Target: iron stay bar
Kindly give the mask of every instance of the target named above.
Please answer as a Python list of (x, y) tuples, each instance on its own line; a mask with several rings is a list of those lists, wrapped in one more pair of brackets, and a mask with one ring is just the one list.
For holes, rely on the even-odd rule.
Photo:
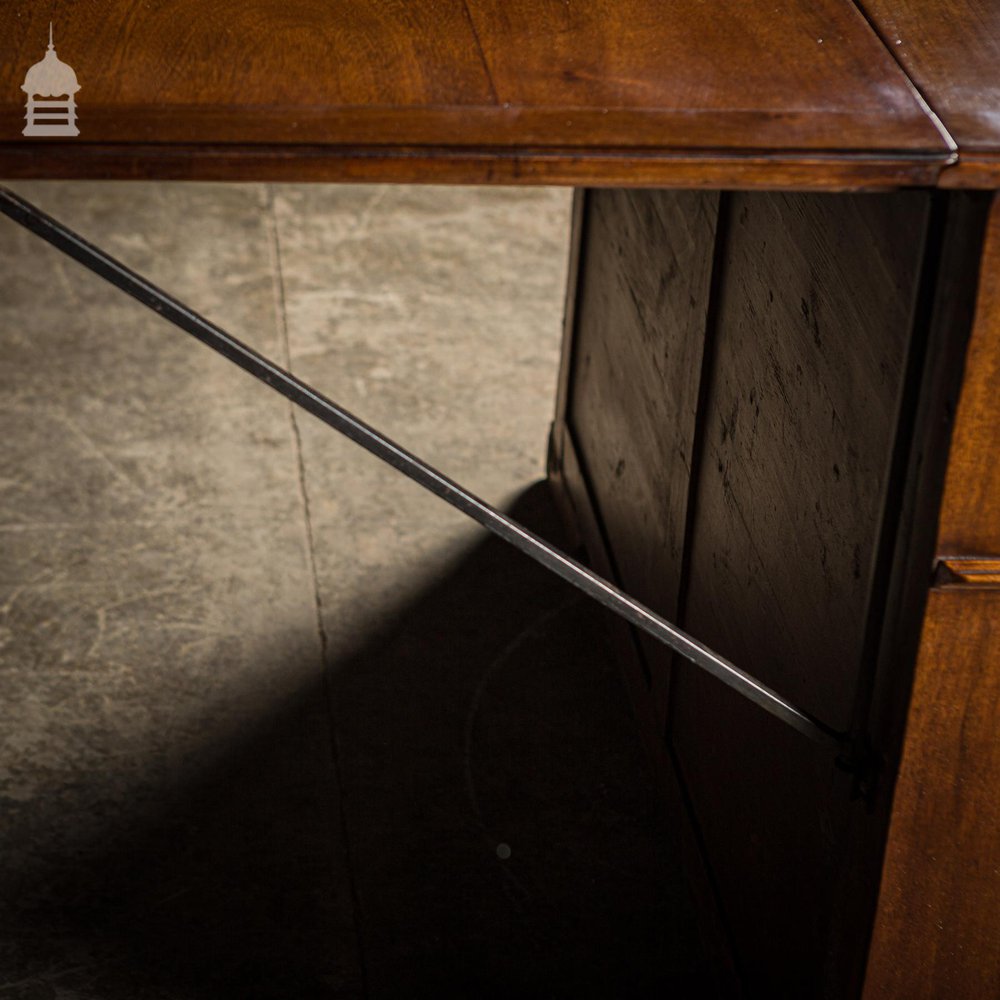
[(835, 731), (741, 669), (622, 591), (617, 587), (476, 496), (280, 366), (266, 358), (10, 190), (0, 187), (0, 209), (4, 214), (214, 350), (320, 420), (474, 520), (558, 576), (812, 740), (841, 752), (848, 748), (850, 735)]

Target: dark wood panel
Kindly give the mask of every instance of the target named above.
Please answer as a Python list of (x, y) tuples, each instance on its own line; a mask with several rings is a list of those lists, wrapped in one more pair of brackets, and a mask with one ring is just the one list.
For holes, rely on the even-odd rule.
[[(736, 950), (738, 969), (750, 995), (851, 997), (860, 991), (931, 564), (950, 433), (973, 316), (980, 256), (985, 267), (955, 438), (954, 517), (977, 530), (994, 522), (990, 453), (996, 450), (996, 334), (993, 278), (996, 232), (982, 249), (988, 197), (956, 191), (944, 198), (920, 194), (851, 197), (732, 195), (724, 198), (717, 239), (711, 372), (703, 410), (703, 482), (713, 475), (710, 459), (728, 453), (731, 470), (742, 447), (755, 456), (729, 476), (732, 497), (744, 500), (744, 569), (756, 570), (749, 537), (789, 556), (774, 563), (796, 610), (784, 623), (775, 607), (756, 607), (770, 595), (733, 584), (728, 607), (711, 605), (694, 628), (700, 600), (727, 580), (715, 565), (697, 576), (699, 521), (706, 516), (740, 521), (725, 499), (697, 507), (689, 563), (686, 626), (751, 669), (787, 668), (771, 654), (790, 648), (781, 627), (807, 633), (794, 652), (806, 666), (829, 662), (831, 642), (853, 666), (823, 679), (874, 750), (861, 776), (847, 775), (823, 752), (688, 665), (676, 665), (672, 743), (681, 795), (688, 798)], [(878, 921), (903, 922), (875, 935), (886, 969), (924, 951), (934, 954), (930, 996), (948, 995), (949, 965), (962, 957), (991, 970), (994, 957), (972, 958), (942, 929), (907, 924), (906, 907), (883, 905)], [(592, 499), (618, 468), (605, 461), (587, 481), (576, 463), (569, 428), (560, 423), (554, 441), (555, 481), (564, 484), (571, 516), (582, 519), (588, 549), (602, 547)], [(1000, 559), (961, 552), (949, 560), (948, 589), (995, 587)], [(956, 898), (993, 848), (956, 839), (957, 856), (950, 858), (943, 839), (935, 846)], [(755, 426), (725, 420), (740, 383), (730, 377), (741, 363), (755, 377), (744, 389), (771, 385)], [(825, 532), (866, 538), (866, 584), (856, 596), (854, 545), (822, 550), (809, 548)], [(633, 665), (638, 715), (653, 756), (663, 761), (660, 722)], [(843, 606), (838, 630), (819, 619), (837, 602), (807, 599), (826, 579), (832, 572)], [(600, 451), (605, 424), (595, 416), (578, 447)], [(916, 899), (922, 890), (922, 872), (914, 865), (895, 878)], [(964, 780), (957, 764), (933, 788), (948, 796)], [(989, 918), (980, 905), (968, 943), (980, 947)], [(638, 504), (619, 521), (638, 534), (643, 515)], [(576, 385), (560, 396), (585, 410), (585, 390)], [(665, 461), (655, 435), (648, 443), (652, 463)], [(812, 518), (817, 498), (829, 507), (828, 517)], [(574, 306), (587, 300), (587, 267)], [(727, 545), (742, 536), (723, 520)], [(577, 374), (579, 342), (567, 356)], [(948, 755), (948, 720), (944, 720), (942, 754)], [(918, 741), (930, 741), (935, 728), (923, 726)], [(844, 500), (833, 489), (850, 477)], [(617, 552), (615, 531), (606, 532), (611, 551)], [(836, 460), (840, 477), (822, 474)], [(926, 783), (908, 794), (930, 796)], [(971, 895), (991, 900), (981, 884)], [(941, 531), (949, 530), (949, 500)]]
[(868, 13), (885, 42), (941, 118), (960, 148), (958, 163), (946, 172), (949, 184), (976, 187), (996, 187), (1000, 182), (1000, 72), (1000, 5), (993, 0), (860, 0), (859, 5)]
[[(607, 393), (614, 384), (623, 396), (602, 401), (628, 421), (629, 401), (635, 395), (628, 378), (634, 375), (648, 394), (649, 418), (655, 424), (678, 406), (678, 399), (664, 399), (650, 368), (663, 375), (664, 364), (691, 398), (691, 380), (697, 383), (718, 196), (661, 192), (576, 192), (557, 409), (550, 442), (549, 476), (563, 515), (585, 547), (589, 563), (607, 578), (623, 582), (605, 542), (608, 535), (578, 454), (570, 422), (576, 420), (574, 398), (582, 401), (584, 431), (600, 452), (605, 431), (601, 404), (587, 398), (587, 382), (598, 393)], [(662, 684), (650, 691), (646, 658), (640, 652), (639, 639), (623, 621), (608, 615), (610, 629), (648, 756), (674, 820), (698, 911), (699, 932), (710, 960), (699, 995), (726, 997), (740, 996), (729, 941), (719, 917), (718, 904), (663, 735)], [(682, 536), (687, 470), (678, 467), (672, 492), (658, 499), (653, 528), (659, 539)], [(667, 434), (675, 442), (689, 436), (694, 413), (673, 413), (674, 422), (638, 427), (648, 445), (652, 434)], [(612, 510), (628, 499), (612, 469)], [(676, 594), (653, 585), (653, 596), (676, 611)], [(583, 376), (577, 361), (589, 351), (593, 358)], [(624, 443), (630, 457), (636, 454), (626, 427)], [(641, 464), (630, 471), (630, 481), (645, 475)], [(636, 534), (626, 518), (616, 528)], [(593, 370), (600, 362), (613, 358), (606, 370)], [(664, 650), (652, 650), (665, 668)], [(645, 309), (639, 296), (652, 296)], [(647, 562), (639, 553), (638, 569)], [(636, 569), (626, 555), (624, 565)]]
[(966, 360), (966, 368), (949, 459), (939, 528), (938, 553), (943, 556), (1000, 555), (1000, 392), (1000, 202), (995, 198), (980, 267), (980, 283), (973, 329)]
[[(701, 851), (675, 770), (666, 748), (643, 675), (643, 668), (633, 630), (621, 619), (601, 611), (605, 617), (616, 655), (622, 668), (648, 761), (669, 813), (696, 908), (698, 932), (708, 963), (698, 990), (698, 998), (726, 1000), (741, 996), (742, 992), (733, 963), (731, 943), (721, 920), (705, 859)], [(550, 482), (562, 516), (571, 528), (580, 534), (589, 565), (609, 579), (614, 577), (611, 559), (586, 479), (582, 472), (570, 431), (562, 420), (558, 420), (554, 428)]]
[(907, 728), (906, 745), (896, 791), (877, 920), (864, 994), (866, 1000), (937, 1000), (942, 997), (978, 999), (1000, 995), (1000, 742), (996, 730), (1000, 712), (1000, 593), (961, 587), (934, 591), (929, 602)]
[[(719, 198), (717, 193), (612, 190), (589, 192), (583, 228), (580, 286), (577, 299), (568, 423), (578, 443), (601, 522), (612, 541), (617, 575), (628, 592), (670, 620), (677, 615), (695, 423)], [(662, 645), (642, 635), (658, 717), (664, 710), (670, 654)]]
[[(883, 196), (736, 195), (732, 196), (708, 395), (683, 620), (687, 630), (834, 727), (849, 729), (866, 649), (866, 628), (928, 215), (927, 194)], [(852, 801), (850, 779), (838, 770), (833, 759), (704, 674), (678, 665), (671, 702), (672, 742), (735, 940), (739, 967), (751, 995), (819, 996), (835, 954), (832, 920), (858, 803)]]
[(888, 196), (733, 195), (724, 280), (719, 296), (714, 368), (705, 419), (705, 440), (693, 541), (688, 624), (709, 627), (718, 644), (757, 677), (838, 729), (849, 727), (896, 418), (902, 389), (928, 205), (925, 194)]
[(934, 198), (910, 362), (909, 387), (897, 434), (898, 484), (886, 510), (886, 583), (883, 600), (873, 602), (869, 617), (876, 652), (874, 669), (866, 685), (871, 692), (859, 698), (856, 726), (866, 733), (871, 755), (863, 777), (865, 809), (854, 811), (846, 861), (838, 881), (840, 904), (834, 916), (833, 940), (847, 941), (840, 960), (830, 965), (832, 996), (857, 997), (861, 992), (877, 898), (896, 775), (927, 598), (948, 449), (974, 311), (978, 270), (989, 198), (974, 192), (958, 192)]
[(55, 43), (60, 58), (73, 67), (82, 86), (78, 96), (80, 141), (23, 139), (23, 75), (45, 52), (51, 8), (16, 0), (0, 9), (0, 142), (39, 149), (43, 165), (54, 147), (91, 144), (137, 145), (146, 173), (163, 162), (150, 147), (161, 143), (232, 147), (229, 154), (253, 156), (253, 146), (391, 147), (561, 150), (567, 158), (587, 150), (593, 178), (601, 178), (600, 154), (645, 151), (759, 157), (762, 151), (778, 151), (823, 173), (816, 153), (853, 161), (857, 153), (879, 153), (892, 174), (903, 164), (944, 163), (949, 149), (899, 69), (854, 6), (844, 0), (783, 0), (766, 8), (728, 0), (706, 7), (673, 0), (577, 3), (493, 0), (351, 3), (344, 0), (257, 0), (253, 3), (164, 0), (155, 4), (88, 0), (54, 8)]
[[(645, 683), (634, 631), (621, 619), (601, 611), (607, 619), (608, 630), (625, 677), (633, 708), (654, 778), (660, 789), (674, 829), (683, 865), (695, 903), (699, 935), (708, 963), (698, 987), (698, 1000), (732, 1000), (743, 995), (733, 963), (731, 944), (721, 920), (709, 873), (671, 760)], [(605, 536), (577, 456), (571, 433), (562, 419), (555, 423), (550, 469), (550, 482), (562, 516), (573, 531), (579, 532), (589, 565), (609, 579), (614, 577), (611, 558), (605, 544)]]

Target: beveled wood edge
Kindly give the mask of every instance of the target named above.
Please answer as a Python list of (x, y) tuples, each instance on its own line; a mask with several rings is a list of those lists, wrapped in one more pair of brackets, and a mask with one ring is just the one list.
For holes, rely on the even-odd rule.
[[(622, 671), (631, 704), (639, 723), (638, 728), (655, 781), (660, 789), (678, 838), (689, 884), (695, 900), (699, 935), (705, 947), (713, 971), (716, 996), (741, 998), (742, 990), (736, 970), (731, 941), (723, 920), (711, 877), (674, 760), (659, 726), (633, 631), (628, 624), (616, 616), (606, 615), (612, 646)], [(558, 419), (551, 428), (548, 478), (560, 516), (587, 553), (589, 563), (596, 571), (613, 580), (614, 574), (603, 532), (578, 455), (571, 429), (564, 419)]]
[(896, 62), (916, 99), (931, 122), (935, 124), (945, 141), (956, 154), (943, 167), (937, 186), (948, 188), (989, 190), (1000, 188), (1000, 150), (983, 146), (975, 140), (980, 131), (978, 115), (949, 112), (938, 113), (931, 102), (931, 95), (925, 95), (916, 81), (910, 74), (896, 47), (883, 29), (877, 18), (868, 11), (863, 0), (854, 0), (855, 6), (884, 47)]
[(178, 180), (292, 182), (478, 184), (619, 187), (657, 187), (683, 189), (862, 191), (935, 186), (949, 157), (945, 153), (923, 156), (817, 155), (806, 152), (732, 154), (712, 151), (668, 152), (573, 148), (506, 149), (497, 147), (408, 147), (313, 145), (239, 145), (102, 144), (56, 141), (48, 144), (0, 143), (0, 177), (10, 180)]
[[(89, 105), (79, 113), (86, 141), (103, 144), (160, 143), (223, 145), (336, 143), (342, 145), (488, 145), (516, 150), (535, 145), (557, 145), (567, 148), (685, 149), (698, 147), (739, 154), (759, 149), (777, 153), (794, 150), (818, 154), (931, 155), (953, 152), (955, 146), (909, 82), (900, 91), (912, 100), (911, 106), (882, 109), (820, 108), (781, 110), (645, 107), (446, 105), (308, 105), (304, 104), (186, 105)], [(0, 137), (20, 140), (24, 145), (43, 146), (47, 140), (21, 139), (24, 117), (23, 103), (0, 103)]]
[(960, 150), (956, 161), (952, 164), (944, 166), (938, 185), (944, 188), (984, 190), (992, 190), (1000, 188), (1000, 151), (964, 151)]
[(958, 557), (943, 557), (938, 560), (934, 571), (933, 585), (934, 589), (961, 590), (1000, 590), (1000, 556), (986, 556), (978, 557), (960, 556)]

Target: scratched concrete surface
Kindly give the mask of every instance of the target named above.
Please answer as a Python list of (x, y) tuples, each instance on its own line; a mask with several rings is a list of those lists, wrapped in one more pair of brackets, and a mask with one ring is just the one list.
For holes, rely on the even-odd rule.
[[(140, 1000), (453, 996), (687, 996), (700, 971), (687, 889), (643, 762), (599, 616), (585, 600), (154, 316), (5, 220), (0, 225), (0, 999), (20, 1000)], [(16, 184), (18, 190), (493, 501), (557, 538), (552, 502), (540, 481), (555, 384), (568, 226), (568, 193), (542, 190), (115, 184)]]

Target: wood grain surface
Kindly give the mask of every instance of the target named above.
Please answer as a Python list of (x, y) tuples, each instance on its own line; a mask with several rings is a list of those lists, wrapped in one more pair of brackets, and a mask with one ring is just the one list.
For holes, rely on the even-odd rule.
[(939, 525), (938, 556), (1000, 556), (1000, 388), (1000, 204), (995, 198), (980, 267), (980, 282), (972, 335), (967, 352), (965, 373), (950, 453)]
[[(593, 489), (597, 511), (613, 544), (616, 573), (629, 593), (670, 620), (677, 619), (690, 475), (719, 198), (717, 192), (591, 191), (583, 237), (585, 252), (576, 307), (575, 359), (569, 408), (582, 462)], [(670, 652), (660, 643), (641, 636), (659, 728), (663, 730)]]
[(53, 145), (0, 144), (0, 174), (9, 179), (129, 179), (315, 182), (607, 186), (635, 188), (668, 187), (677, 189), (886, 190), (912, 186), (933, 186), (939, 179), (942, 161), (934, 157), (913, 159), (871, 156), (804, 155), (793, 152), (753, 155), (657, 151), (475, 148), (463, 147), (369, 147), (322, 145), (285, 146), (267, 145), (118, 144), (74, 143), (52, 140)]
[[(153, 4), (89, 0), (52, 6), (14, 0), (0, 9), (0, 175), (31, 170), (14, 151), (30, 146), (38, 175), (71, 170), (74, 151), (93, 144), (121, 155), (130, 148), (134, 171), (149, 177), (164, 163), (150, 148), (168, 143), (229, 150), (231, 158), (211, 160), (214, 169), (257, 146), (281, 150), (301, 147), (548, 152), (588, 162), (590, 181), (618, 182), (622, 161), (602, 159), (627, 153), (750, 156), (775, 153), (813, 168), (812, 184), (845, 185), (837, 167), (873, 154), (896, 172), (905, 163), (920, 171), (947, 158), (949, 149), (895, 62), (857, 9), (845, 0), (777, 0), (766, 7), (724, 0), (707, 7), (674, 0), (572, 0), (430, 0), (358, 4), (343, 0), (258, 0), (252, 3), (166, 0)], [(51, 16), (59, 55), (78, 76), (79, 140), (23, 139), (24, 94), (19, 90), (26, 69), (43, 56)], [(105, 166), (124, 171), (124, 161), (112, 157)], [(879, 183), (872, 163), (868, 164), (870, 183)]]
[(945, 557), (938, 560), (935, 577), (935, 584), (938, 588), (963, 587), (987, 588), (992, 589), (1000, 588), (1000, 558), (996, 557), (977, 558), (973, 557), (963, 557), (951, 558)]
[[(682, 195), (675, 192), (607, 192), (579, 189), (575, 191), (563, 341), (555, 417), (550, 438), (548, 470), (553, 493), (576, 546), (583, 546), (590, 565), (606, 578), (622, 584), (626, 577), (617, 564), (624, 566), (631, 586), (641, 585), (641, 573), (648, 559), (611, 558), (604, 524), (580, 460), (570, 422), (580, 417), (572, 411), (573, 396), (583, 404), (583, 428), (601, 450), (602, 426), (600, 407), (582, 397), (576, 378), (577, 358), (619, 346), (612, 373), (596, 373), (599, 382), (638, 373), (667, 412), (678, 403), (659, 399), (648, 367), (660, 370), (668, 356), (673, 366), (699, 358), (688, 376), (697, 380), (704, 326), (697, 316), (707, 305), (707, 284), (718, 210), (718, 195)], [(677, 832), (684, 866), (697, 907), (698, 932), (710, 962), (699, 995), (726, 999), (741, 995), (729, 939), (721, 920), (710, 877), (676, 773), (663, 738), (667, 673), (661, 649), (659, 661), (649, 659), (650, 645), (640, 647), (635, 631), (620, 618), (605, 614), (648, 758)], [(687, 484), (685, 472), (679, 469), (663, 510), (664, 524), (647, 525), (661, 541), (682, 533)], [(672, 296), (688, 300), (660, 315), (656, 309), (636, 316), (637, 294), (669, 283)], [(675, 587), (648, 586), (652, 600), (675, 614), (680, 561), (666, 573)], [(637, 324), (646, 330), (637, 340), (616, 335), (615, 318), (623, 319), (633, 334)], [(689, 434), (694, 414), (675, 413), (680, 424)], [(611, 497), (611, 516), (624, 497)], [(665, 291), (653, 296), (662, 305)], [(675, 427), (674, 440), (685, 440)], [(612, 403), (621, 413), (624, 401)], [(628, 265), (616, 261), (627, 254)]]
[[(703, 431), (682, 622), (686, 630), (833, 727), (848, 730), (865, 658), (865, 628), (875, 580), (877, 554), (930, 200), (914, 192), (885, 196), (769, 195), (733, 194), (713, 338), (711, 369), (701, 422)], [(706, 675), (680, 663), (673, 673), (670, 739), (737, 946), (737, 962), (750, 996), (821, 996), (831, 962), (846, 964), (859, 943), (837, 939), (831, 916), (837, 910), (858, 804), (833, 759)]]
[(1000, 481), (996, 469), (1000, 438), (1000, 203), (994, 195), (982, 260), (977, 303), (950, 449), (938, 533), (938, 571), (927, 603), (896, 788), (864, 993), (865, 1000), (969, 998), (1000, 996), (1000, 671)]
[(864, 994), (866, 1000), (937, 1000), (944, 997), (966, 1000), (997, 996), (1000, 991), (1000, 749), (997, 722), (1000, 717), (1000, 593), (960, 588), (934, 590), (930, 598), (907, 726), (906, 746), (898, 780), (877, 918)]
[(858, 4), (868, 14), (888, 49), (892, 51), (942, 121), (960, 149), (958, 162), (942, 174), (943, 185), (993, 188), (1000, 184), (1000, 4), (991, 0), (862, 0)]
[[(716, 225), (713, 199), (674, 192), (589, 192), (578, 252), (577, 288), (567, 312), (572, 331), (552, 464), (589, 547), (607, 546), (606, 566), (631, 591), (670, 616), (674, 604), (685, 629), (836, 728), (849, 729), (871, 669), (868, 632), (872, 595), (885, 587), (881, 536), (897, 449), (897, 427), (911, 370), (911, 345), (931, 217), (928, 193), (887, 195), (723, 194)], [(646, 663), (647, 676), (628, 671), (645, 735), (654, 752), (669, 755), (692, 814), (734, 947), (736, 966), (749, 995), (814, 996), (860, 983), (887, 812), (873, 820), (831, 757), (683, 661), (668, 667), (664, 652), (645, 647), (622, 660)], [(664, 741), (662, 678), (671, 675), (669, 749)], [(867, 878), (848, 881), (861, 859)]]
[[(732, 1000), (743, 995), (733, 960), (732, 945), (722, 920), (709, 871), (674, 767), (662, 736), (662, 726), (646, 679), (647, 668), (631, 627), (621, 619), (599, 610), (606, 618), (609, 631), (623, 674), (654, 777), (659, 785), (678, 839), (683, 865), (696, 906), (696, 918), (700, 939), (709, 962), (703, 982), (699, 984), (698, 995), (705, 1000)], [(569, 526), (578, 532), (590, 565), (608, 579), (617, 579), (605, 539), (605, 534), (577, 455), (572, 433), (565, 420), (566, 410), (557, 411), (550, 454), (550, 480), (556, 501)]]
[(705, 415), (687, 613), (690, 628), (710, 630), (720, 649), (791, 700), (842, 732), (849, 727), (896, 418), (901, 397), (929, 200), (924, 194), (902, 193), (891, 197), (733, 194), (724, 279), (720, 284), (713, 367)]

